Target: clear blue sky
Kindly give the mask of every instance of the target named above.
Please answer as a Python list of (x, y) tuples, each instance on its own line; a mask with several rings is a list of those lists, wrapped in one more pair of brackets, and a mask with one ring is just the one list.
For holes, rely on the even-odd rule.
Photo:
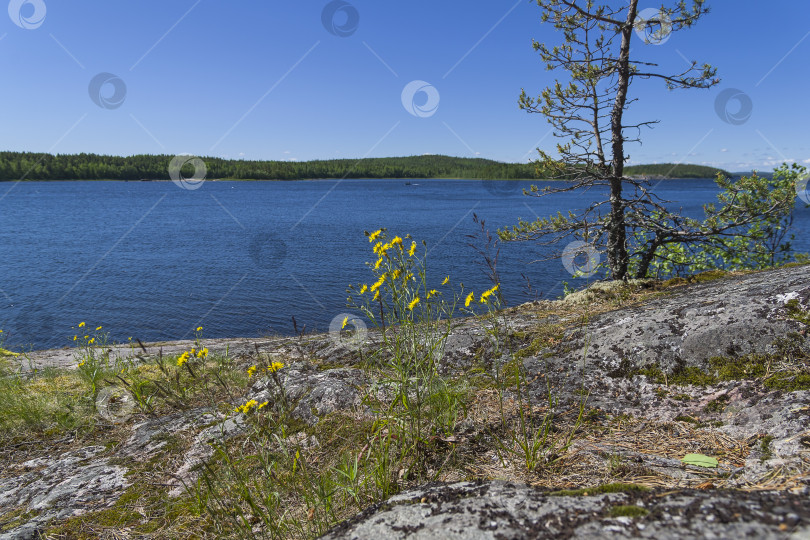
[[(539, 8), (531, 0), (466, 1), (454, 0), (428, 1), (352, 0), (331, 18), (340, 36), (329, 32), (322, 22), (326, 0), (267, 1), (179, 0), (11, 0), (11, 15), (0, 18), (0, 68), (5, 78), (0, 90), (0, 149), (64, 153), (89, 152), (122, 155), (153, 153), (211, 155), (231, 158), (297, 160), (434, 153), (485, 157), (509, 162), (528, 161), (537, 145), (550, 150), (555, 143), (543, 118), (517, 109), (520, 88), (536, 95), (553, 80), (531, 47), (531, 38), (551, 44), (561, 40), (550, 24), (541, 24)], [(810, 1), (716, 0), (708, 3), (713, 11), (695, 27), (672, 35), (666, 43), (650, 46), (634, 36), (634, 51), (670, 70), (679, 70), (688, 58), (717, 65), (722, 83), (712, 90), (668, 91), (657, 81), (638, 81), (630, 91), (641, 100), (632, 109), (633, 118), (660, 120), (660, 124), (642, 134), (644, 145), (629, 147), (631, 163), (682, 162), (710, 164), (734, 170), (768, 170), (785, 160), (810, 163), (808, 84), (810, 59)], [(91, 80), (99, 73), (115, 74), (127, 89), (121, 106), (107, 109), (94, 104), (87, 93)], [(440, 104), (420, 117), (409, 113), (402, 103), (403, 88), (416, 79), (434, 86)], [(737, 125), (720, 120), (714, 103), (725, 89), (737, 89), (751, 100), (751, 116)], [(102, 98), (113, 98), (114, 85), (102, 85)], [(735, 114), (740, 102), (730, 101), (730, 114)], [(428, 95), (416, 93), (417, 106)]]

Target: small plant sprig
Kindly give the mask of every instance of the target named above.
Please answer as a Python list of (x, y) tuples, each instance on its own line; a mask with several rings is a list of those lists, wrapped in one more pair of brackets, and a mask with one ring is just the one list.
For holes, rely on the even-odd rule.
[[(502, 436), (493, 434), (502, 463), (515, 460), (530, 473), (542, 467), (552, 465), (570, 446), (574, 434), (581, 425), (588, 393), (584, 391), (579, 406), (579, 413), (574, 425), (567, 435), (557, 433), (553, 423), (557, 417), (558, 401), (552, 391), (549, 378), (545, 377), (547, 384), (547, 403), (543, 414), (537, 415), (527, 388), (526, 369), (520, 357), (515, 354), (505, 322), (499, 314), (501, 306), (501, 296), (497, 293), (500, 287), (497, 283), (494, 287), (480, 295), (479, 302), (485, 304), (488, 309), (485, 328), (491, 339), (493, 364), (491, 372), (498, 395)], [(512, 408), (507, 406), (507, 395), (511, 397)]]

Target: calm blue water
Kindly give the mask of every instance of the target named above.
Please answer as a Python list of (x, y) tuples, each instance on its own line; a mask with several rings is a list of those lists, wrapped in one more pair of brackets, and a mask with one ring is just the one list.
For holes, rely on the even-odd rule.
[[(34, 182), (0, 185), (0, 327), (5, 330), (6, 346), (56, 347), (70, 344), (71, 327), (84, 320), (91, 327), (102, 325), (120, 342), (131, 336), (146, 341), (190, 337), (192, 329), (202, 324), (206, 338), (293, 333), (291, 317), (309, 329), (325, 330), (336, 315), (345, 311), (348, 284), (367, 282), (371, 274), (363, 263), (374, 260), (363, 231), (387, 227), (392, 234), (409, 234), (428, 243), (430, 272), (439, 280), (446, 274), (476, 291), (491, 287), (466, 236), (477, 231), (472, 215), (475, 211), (491, 229), (582, 206), (600, 194), (564, 194), (543, 198), (524, 197), (519, 191), (530, 182), (508, 182), (490, 190), (481, 181), (419, 180), (408, 186), (404, 180), (295, 181), (291, 182), (207, 182), (195, 191), (186, 191), (168, 182)], [(577, 287), (586, 281), (572, 279), (559, 260), (531, 263), (544, 253), (541, 247), (522, 243), (503, 245), (498, 265), (507, 302), (513, 305), (535, 297), (553, 298), (561, 295), (563, 279)], [(659, 184), (657, 193), (693, 214), (715, 197), (714, 182), (689, 180)], [(807, 251), (808, 210), (797, 210), (797, 249)], [(523, 274), (530, 279), (534, 292), (527, 294)]]

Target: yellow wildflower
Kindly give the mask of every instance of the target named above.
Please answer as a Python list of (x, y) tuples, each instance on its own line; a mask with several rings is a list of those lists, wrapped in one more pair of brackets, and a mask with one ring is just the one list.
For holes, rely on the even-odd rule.
[(257, 369), (257, 367), (255, 364), (247, 369), (247, 373), (249, 376), (251, 379)]
[(245, 414), (249, 413), (252, 408), (257, 406), (258, 404), (257, 400), (252, 399), (248, 401), (244, 404), (245, 405), (240, 406), (235, 409), (236, 412), (241, 412)]
[(375, 301), (379, 298), (379, 291), (377, 291), (373, 297), (372, 300)]
[(372, 232), (369, 236), (369, 242), (373, 242), (382, 232), (382, 229), (378, 229), (377, 231)]
[(280, 362), (273, 362), (267, 369), (268, 372), (273, 373), (283, 368), (284, 364)]
[(497, 283), (495, 286), (481, 294), (480, 299), (479, 298), (480, 303), (484, 303), (489, 301), (488, 298), (498, 290), (499, 286)]
[(261, 410), (263, 407), (267, 406), (269, 402), (267, 401), (264, 402), (258, 405), (257, 410)]
[(420, 298), (418, 297), (417, 297), (408, 304), (408, 309), (411, 310), (420, 302)]
[(400, 276), (402, 272), (400, 268), (398, 268), (394, 270), (392, 274), (392, 279), (396, 279)]
[(374, 246), (373, 251), (381, 258), (386, 256), (386, 252), (392, 247), (392, 244), (388, 243), (383, 244), (382, 242), (379, 242)]
[(84, 322), (80, 322), (78, 326), (80, 327), (80, 328), (85, 326), (86, 323)]
[(387, 272), (383, 274), (382, 274), (378, 280), (371, 286), (371, 290), (372, 292), (377, 291), (380, 287), (385, 281), (388, 275)]
[(367, 291), (368, 288), (366, 284), (363, 284), (360, 290), (360, 293), (363, 294)]
[(465, 300), (465, 307), (468, 307), (470, 304), (474, 299), (474, 293), (472, 292), (470, 292), (467, 296)]
[(178, 367), (183, 365), (188, 361), (189, 357), (189, 352), (185, 352), (178, 358), (177, 363)]
[(348, 317), (344, 317), (342, 324), (341, 329), (344, 329), (348, 323), (349, 318)]
[(438, 292), (434, 289), (432, 289), (428, 292), (427, 297), (429, 299), (437, 293)]
[(379, 268), (383, 261), (383, 258), (379, 258), (376, 262), (374, 266), (374, 268), (375, 270)]
[(95, 342), (95, 338), (91, 338), (89, 341), (89, 344), (93, 344)]
[(102, 326), (99, 326), (94, 330), (98, 331), (102, 329)]
[(412, 242), (411, 246), (408, 252), (408, 255), (412, 257), (414, 254), (417, 246), (416, 242)]
[(77, 337), (78, 336), (74, 335), (73, 341), (77, 341)]
[(441, 284), (444, 285), (446, 285), (449, 281), (449, 275), (445, 277)]
[(390, 245), (391, 247), (395, 246), (399, 247), (401, 251), (403, 249), (402, 244), (402, 238), (398, 236), (391, 240)]
[(85, 365), (86, 361), (87, 360), (82, 360), (78, 365), (78, 367), (81, 367)]
[(203, 330), (203, 328), (204, 327), (200, 326), (196, 328), (196, 331), (199, 332)]
[(199, 358), (206, 358), (209, 352), (207, 348), (204, 348), (197, 352), (196, 356)]

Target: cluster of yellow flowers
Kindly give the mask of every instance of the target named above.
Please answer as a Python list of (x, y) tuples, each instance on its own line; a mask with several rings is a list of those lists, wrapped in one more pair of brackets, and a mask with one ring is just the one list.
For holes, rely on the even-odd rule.
[[(488, 303), (491, 301), (490, 298), (499, 288), (498, 283), (495, 286), (488, 290), (482, 293), (479, 298), (479, 303)], [(474, 292), (470, 292), (466, 297), (464, 303), (465, 307), (469, 307), (470, 303), (475, 301)]]
[[(276, 372), (284, 367), (284, 364), (280, 362), (273, 362), (264, 370), (269, 373)], [(249, 377), (251, 379), (258, 369), (258, 366), (252, 364), (246, 371)]]
[[(95, 343), (95, 337), (90, 338), (90, 335), (84, 335), (83, 338), (86, 342), (86, 344), (91, 345)], [(78, 324), (78, 328), (82, 328), (86, 326), (86, 322), (83, 321)], [(73, 341), (77, 341), (79, 339), (78, 334), (73, 336)], [(99, 326), (94, 330), (97, 332), (102, 330), (103, 326)]]
[(203, 348), (198, 350), (195, 348), (191, 348), (190, 351), (186, 351), (178, 357), (177, 364), (178, 367), (183, 365), (189, 361), (189, 359), (197, 358), (200, 359), (206, 359), (209, 353), (208, 348)]
[(270, 373), (273, 373), (283, 368), (284, 364), (280, 362), (274, 362), (269, 366), (268, 366), (266, 371)]
[(499, 285), (497, 283), (495, 286), (481, 294), (479, 300), (480, 303), (487, 303), (490, 301), (489, 298), (491, 296), (499, 289)]
[(256, 400), (252, 399), (248, 401), (243, 405), (239, 406), (234, 409), (235, 412), (240, 412), (244, 414), (248, 414), (255, 407), (257, 411), (268, 405), (269, 401), (265, 401), (259, 404)]
[[(405, 284), (414, 279), (414, 273), (409, 270), (419, 263), (413, 259), (417, 249), (417, 244), (413, 239), (407, 251), (404, 246), (404, 238), (397, 236), (386, 242), (385, 229), (380, 229), (368, 234), (369, 243), (375, 243), (372, 250), (378, 257), (376, 261), (372, 266), (374, 270), (378, 270), (382, 267), (389, 269), (378, 276), (377, 280), (372, 285), (362, 284), (359, 289), (359, 294), (373, 293), (372, 301), (377, 301), (380, 296), (380, 291), (386, 283), (390, 283), (390, 287), (399, 289), (399, 283)], [(409, 299), (405, 305), (407, 310), (412, 311), (420, 305), (424, 299), (429, 299), (440, 294), (436, 289), (425, 290), (423, 295), (417, 294), (413, 296), (408, 294)], [(441, 283), (442, 286), (449, 284), (450, 279), (447, 275)], [(344, 319), (342, 328), (346, 326), (348, 319)], [(411, 239), (411, 235), (406, 235), (405, 239)]]

